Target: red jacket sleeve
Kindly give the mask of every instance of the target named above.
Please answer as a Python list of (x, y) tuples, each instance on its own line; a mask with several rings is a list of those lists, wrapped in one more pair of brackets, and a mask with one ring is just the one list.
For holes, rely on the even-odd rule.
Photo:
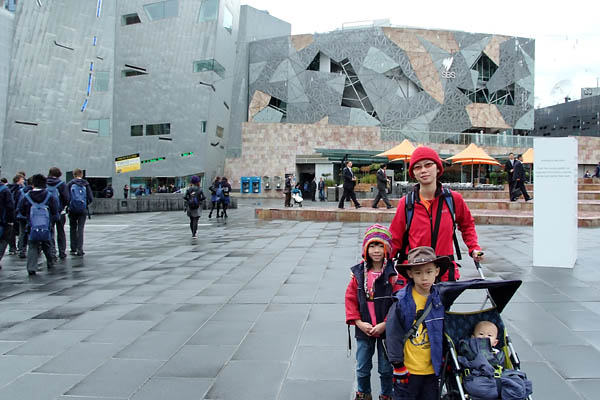
[(403, 236), (405, 231), (406, 226), (405, 213), (405, 199), (403, 196), (399, 201), (399, 203), (395, 215), (390, 225), (389, 229), (392, 236), (392, 257), (395, 257), (398, 251), (401, 250)]
[(480, 250), (477, 235), (475, 228), (474, 219), (466, 203), (460, 194), (452, 191), (455, 207), (455, 219), (459, 230), (461, 231), (463, 239), (469, 250), (469, 256), (475, 250)]
[(359, 320), (361, 319), (358, 302), (357, 294), (358, 288), (358, 284), (356, 278), (353, 276), (350, 281), (346, 290), (345, 299), (346, 323), (350, 325), (355, 325), (355, 320)]

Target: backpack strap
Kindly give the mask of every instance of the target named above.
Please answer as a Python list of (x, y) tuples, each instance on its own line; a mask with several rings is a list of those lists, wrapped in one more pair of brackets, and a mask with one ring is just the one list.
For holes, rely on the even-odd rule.
[(458, 260), (462, 259), (460, 248), (457, 237), (456, 232), (455, 209), (454, 204), (454, 200), (451, 192), (448, 188), (443, 188), (443, 194), (445, 202), (449, 209), (451, 215), (453, 226), (453, 239), (455, 250)]
[(424, 310), (420, 317), (418, 318), (412, 326), (406, 333), (403, 339), (403, 343), (404, 343), (412, 337), (417, 332), (419, 327), (423, 322), (432, 309), (432, 302), (430, 301), (426, 308)]
[(415, 194), (414, 190), (405, 196), (405, 218), (406, 224), (405, 229), (402, 240), (402, 245), (397, 255), (397, 259), (400, 264), (406, 259), (407, 253), (406, 251), (409, 245), (409, 231), (411, 226), (414, 213)]
[(30, 193), (25, 193), (24, 196), (24, 198), (28, 200), (29, 203), (33, 206), (35, 204), (29, 194)]
[(47, 191), (47, 194), (43, 202), (39, 204), (46, 206), (51, 196), (50, 192)]

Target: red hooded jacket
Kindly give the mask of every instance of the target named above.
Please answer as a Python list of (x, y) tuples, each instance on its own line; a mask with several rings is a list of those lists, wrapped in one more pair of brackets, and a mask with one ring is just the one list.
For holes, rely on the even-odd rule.
[[(408, 237), (409, 241), (407, 251), (413, 248), (423, 246), (431, 246), (431, 239), (436, 222), (438, 203), (444, 200), (442, 193), (442, 186), (438, 183), (436, 193), (429, 210), (425, 206), (420, 200), (419, 193), (419, 185), (415, 186), (416, 194), (412, 221)], [(451, 193), (454, 201), (455, 215), (457, 230), (461, 231), (463, 239), (468, 248), (470, 254), (475, 250), (480, 250), (473, 218), (468, 207), (460, 194), (453, 191)], [(442, 208), (441, 219), (435, 253), (439, 256), (452, 256), (454, 253), (452, 217), (446, 203)], [(399, 200), (397, 211), (389, 229), (392, 235), (392, 254), (396, 254), (401, 248), (406, 225), (405, 210), (405, 197)], [(455, 265), (455, 276), (457, 280), (460, 276), (458, 266)], [(447, 272), (441, 279), (447, 281)]]

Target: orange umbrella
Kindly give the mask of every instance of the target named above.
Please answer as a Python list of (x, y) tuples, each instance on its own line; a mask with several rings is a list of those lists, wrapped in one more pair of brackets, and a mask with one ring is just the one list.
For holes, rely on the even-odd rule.
[(381, 157), (387, 157), (390, 162), (404, 160), (404, 180), (406, 180), (406, 171), (407, 173), (406, 163), (410, 158), (415, 148), (412, 144), (408, 139), (404, 139), (400, 144), (396, 146), (391, 149), (384, 152), (376, 155), (376, 156)]
[(500, 163), (492, 157), (488, 155), (485, 151), (473, 143), (471, 143), (467, 148), (455, 155), (446, 159), (456, 163), (460, 163), (462, 169), (462, 165), (471, 165), (471, 171), (472, 183), (474, 183), (473, 166), (474, 164), (481, 165), (500, 165)]
[(534, 152), (533, 148), (529, 148), (526, 152), (522, 154), (523, 159), (522, 163), (525, 164), (533, 164), (534, 162)]

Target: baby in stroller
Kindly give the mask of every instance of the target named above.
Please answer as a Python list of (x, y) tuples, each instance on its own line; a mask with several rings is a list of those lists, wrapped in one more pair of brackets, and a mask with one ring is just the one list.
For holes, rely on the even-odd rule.
[(458, 360), (465, 372), (463, 381), (465, 392), (478, 399), (506, 399), (519, 400), (524, 399), (532, 393), (532, 385), (523, 371), (505, 368), (506, 364), (506, 354), (495, 347), (499, 344), (498, 333), (498, 328), (494, 322), (483, 320), (476, 324), (471, 337), (460, 341)]
[(300, 189), (300, 184), (298, 183), (291, 191), (291, 196), (294, 202), (294, 204), (298, 204), (301, 208), (302, 207), (303, 197), (302, 198), (302, 193)]

